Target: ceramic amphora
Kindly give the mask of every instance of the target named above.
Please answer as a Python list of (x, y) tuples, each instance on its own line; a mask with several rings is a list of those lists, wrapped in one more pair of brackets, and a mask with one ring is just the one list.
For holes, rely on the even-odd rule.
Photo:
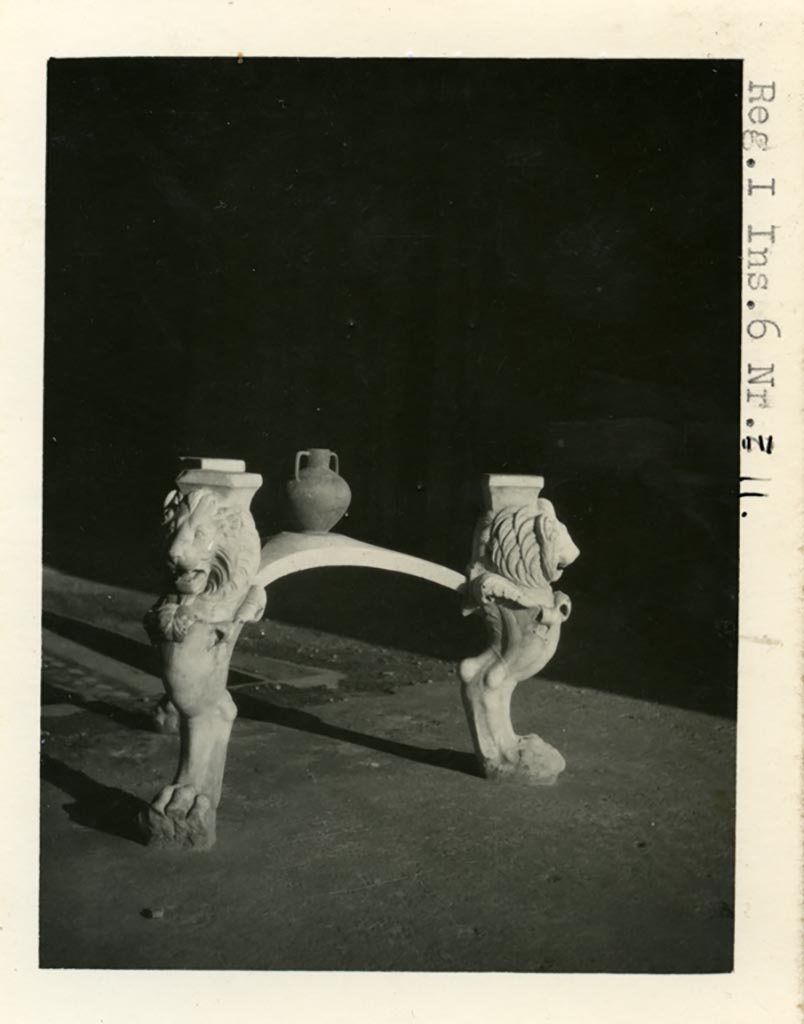
[(295, 461), (294, 476), (286, 485), (287, 498), (294, 527), (306, 533), (326, 533), (340, 520), (347, 510), (351, 501), (351, 492), (348, 484), (339, 474), (339, 461), (336, 453), (326, 448), (312, 448), (297, 452)]

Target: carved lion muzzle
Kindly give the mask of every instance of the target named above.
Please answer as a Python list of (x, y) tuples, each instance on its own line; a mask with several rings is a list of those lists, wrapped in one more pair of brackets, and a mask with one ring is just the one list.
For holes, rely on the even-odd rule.
[(228, 584), (232, 578), (237, 560), (237, 543), (242, 527), (242, 510), (221, 506), (217, 497), (209, 491), (197, 490), (184, 495), (173, 490), (166, 498), (163, 523), (168, 533), (167, 566), (176, 591), (181, 594), (192, 595), (218, 592)]

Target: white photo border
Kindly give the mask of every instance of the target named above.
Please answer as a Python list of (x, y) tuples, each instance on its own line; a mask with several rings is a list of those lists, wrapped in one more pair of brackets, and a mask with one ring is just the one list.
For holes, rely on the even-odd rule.
[[(290, 1022), (411, 1022), (533, 1017), (546, 1024), (701, 1021), (710, 1024), (782, 1024), (802, 1018), (802, 585), (804, 486), (802, 403), (804, 132), (804, 31), (798, 2), (607, 2), (563, 0), (561, 4), (500, 0), (491, 5), (473, 0), (362, 0), (140, 0), (135, 4), (112, 0), (8, 0), (3, 10), (3, 73), (0, 125), (3, 215), (1, 291), (7, 326), (2, 345), (2, 472), (7, 499), (0, 539), (6, 575), (2, 682), (7, 686), (2, 743), (6, 826), (2, 852), (3, 907), (0, 934), (0, 1007), (18, 1024), (214, 1020), (236, 1016)], [(745, 436), (773, 437), (773, 452), (743, 444), (741, 475), (760, 478), (767, 496), (741, 498), (741, 555), (737, 855), (735, 971), (709, 976), (407, 974), (38, 970), (37, 767), (41, 536), (42, 383), (46, 68), (48, 57), (238, 56), (518, 57), (740, 59), (744, 61), (744, 129), (768, 134), (767, 146), (744, 151), (743, 270), (742, 403)], [(751, 227), (755, 233), (776, 228), (768, 243), (767, 288), (749, 286)], [(761, 388), (767, 391), (764, 404), (749, 394)], [(773, 321), (759, 338), (758, 320)]]

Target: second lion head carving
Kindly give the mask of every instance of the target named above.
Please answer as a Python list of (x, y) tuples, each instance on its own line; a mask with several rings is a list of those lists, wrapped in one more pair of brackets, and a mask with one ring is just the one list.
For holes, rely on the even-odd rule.
[(185, 494), (175, 490), (169, 493), (165, 501), (163, 513), (163, 526), (166, 532), (167, 566), (175, 591), (180, 594), (205, 597), (209, 599), (226, 600), (249, 586), (259, 566), (260, 554), (260, 540), (250, 512), (244, 508), (226, 503), (225, 499), (210, 488), (200, 488)]

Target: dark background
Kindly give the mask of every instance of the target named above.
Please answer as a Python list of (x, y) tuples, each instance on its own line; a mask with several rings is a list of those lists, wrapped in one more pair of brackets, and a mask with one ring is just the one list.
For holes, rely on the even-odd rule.
[[(461, 568), (468, 558), (482, 472), (538, 473), (583, 554), (561, 582), (575, 604), (553, 672), (573, 682), (721, 712), (733, 710), (736, 664), (741, 179), (739, 62), (663, 61), (220, 59), (53, 60), (49, 63), (45, 402), (44, 561), (74, 573), (152, 590), (155, 580), (154, 532), (180, 453), (240, 457), (266, 478), (253, 509), (263, 535), (283, 527), (282, 491), (297, 449), (323, 445), (336, 450), (355, 499), (342, 531)], [(268, 614), (452, 657), (467, 639), (451, 595), (411, 580), (323, 570), (272, 587)]]

